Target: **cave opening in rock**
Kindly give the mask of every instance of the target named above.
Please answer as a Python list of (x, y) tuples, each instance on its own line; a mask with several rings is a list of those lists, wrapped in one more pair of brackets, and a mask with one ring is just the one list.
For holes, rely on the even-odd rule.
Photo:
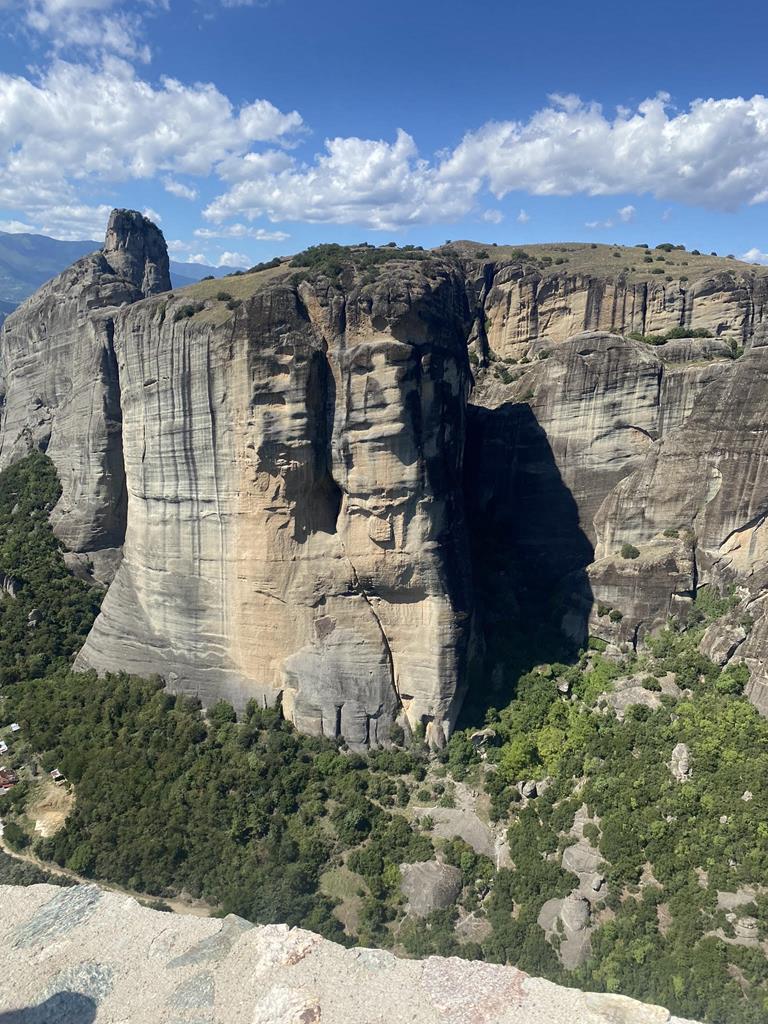
[(316, 350), (310, 359), (306, 387), (306, 402), (308, 435), (311, 447), (311, 456), (307, 469), (309, 476), (309, 484), (297, 498), (295, 513), (295, 539), (303, 541), (311, 534), (319, 532), (335, 535), (342, 502), (342, 491), (332, 474), (331, 446), (335, 414), (336, 384), (326, 353)]

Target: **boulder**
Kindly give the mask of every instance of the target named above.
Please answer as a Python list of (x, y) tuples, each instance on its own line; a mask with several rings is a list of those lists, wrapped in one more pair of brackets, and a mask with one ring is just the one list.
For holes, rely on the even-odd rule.
[(592, 873), (596, 872), (602, 860), (601, 853), (583, 839), (576, 844), (566, 847), (562, 855), (562, 865), (563, 869), (577, 874)]
[(560, 917), (567, 935), (587, 929), (590, 921), (590, 905), (588, 899), (572, 894), (564, 899), (560, 913)]
[(717, 665), (722, 666), (728, 662), (747, 637), (747, 632), (741, 624), (735, 623), (730, 624), (717, 621), (708, 627), (703, 636), (698, 649)]
[(454, 906), (462, 890), (462, 875), (458, 868), (435, 861), (427, 861), (400, 865), (401, 879), (401, 890), (407, 901), (409, 911), (417, 916), (424, 917), (436, 910)]

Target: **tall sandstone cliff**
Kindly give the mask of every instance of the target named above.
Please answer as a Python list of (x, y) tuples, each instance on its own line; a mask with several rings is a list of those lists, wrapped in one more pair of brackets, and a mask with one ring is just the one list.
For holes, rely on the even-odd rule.
[(198, 694), (206, 704), (223, 695), (240, 707), (250, 698), (272, 703), (281, 692), (284, 709), (300, 728), (360, 744), (384, 741), (401, 707), (412, 726), (424, 724), (432, 741), (442, 744), (454, 722), (471, 627), (471, 594), (461, 486), (465, 404), (469, 388), (463, 280), (450, 266), (434, 261), (389, 266), (373, 285), (296, 282), (287, 271), (265, 272), (258, 288), (233, 311), (214, 296), (221, 284), (203, 287), (197, 315), (184, 316), (184, 300), (161, 297), (129, 307), (116, 318), (114, 344), (120, 380), (129, 514), (123, 562), (78, 665), (105, 669), (119, 665), (135, 672), (160, 671), (173, 685)]
[[(300, 728), (362, 745), (385, 742), (396, 718), (441, 745), (454, 725), (468, 681), (482, 687), (484, 640), (503, 625), (499, 594), (520, 618), (549, 601), (575, 645), (592, 632), (618, 647), (632, 645), (687, 604), (702, 584), (735, 582), (754, 627), (749, 634), (735, 621), (726, 656), (745, 657), (753, 671), (750, 695), (768, 710), (766, 585), (764, 520), (768, 510), (763, 419), (768, 389), (766, 270), (690, 254), (563, 246), (523, 254), (462, 244), (424, 254), (392, 252), (372, 269), (363, 259), (301, 273), (288, 264), (171, 293), (163, 235), (138, 213), (114, 212), (103, 251), (80, 261), (33, 296), (2, 327), (0, 466), (35, 446), (47, 449), (59, 472), (64, 491), (52, 519), (65, 545), (92, 558), (122, 547), (123, 559), (77, 667), (162, 674), (170, 687), (212, 701), (276, 701)], [(654, 345), (624, 335), (666, 331), (674, 327), (711, 334)], [(638, 547), (637, 559), (620, 556), (627, 543)]]

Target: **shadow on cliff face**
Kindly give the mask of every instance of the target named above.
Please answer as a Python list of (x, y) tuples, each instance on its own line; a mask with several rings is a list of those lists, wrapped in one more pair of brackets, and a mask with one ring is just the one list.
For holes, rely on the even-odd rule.
[(79, 993), (69, 992), (60, 992), (50, 997), (43, 1003), (36, 1006), (0, 1013), (0, 1024), (92, 1024), (97, 1015), (97, 1003), (90, 997)]
[(479, 626), (486, 647), (479, 678), (472, 679), (458, 727), (481, 724), (489, 707), (504, 707), (514, 695), (517, 678), (538, 663), (574, 661), (587, 640), (587, 621), (593, 602), (586, 567), (592, 562), (595, 550), (580, 525), (577, 504), (561, 476), (546, 435), (529, 405), (510, 403), (495, 409), (468, 406), (465, 460), (465, 498)]

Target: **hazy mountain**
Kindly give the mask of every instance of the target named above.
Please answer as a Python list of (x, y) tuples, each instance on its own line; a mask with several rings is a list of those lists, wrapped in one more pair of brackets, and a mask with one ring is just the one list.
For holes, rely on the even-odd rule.
[[(45, 282), (58, 274), (73, 262), (88, 253), (101, 248), (102, 243), (93, 240), (71, 241), (62, 241), (38, 234), (0, 232), (0, 321), (20, 303)], [(200, 280), (209, 275), (220, 276), (228, 270), (197, 264), (171, 261), (170, 267), (174, 287), (182, 287)]]

